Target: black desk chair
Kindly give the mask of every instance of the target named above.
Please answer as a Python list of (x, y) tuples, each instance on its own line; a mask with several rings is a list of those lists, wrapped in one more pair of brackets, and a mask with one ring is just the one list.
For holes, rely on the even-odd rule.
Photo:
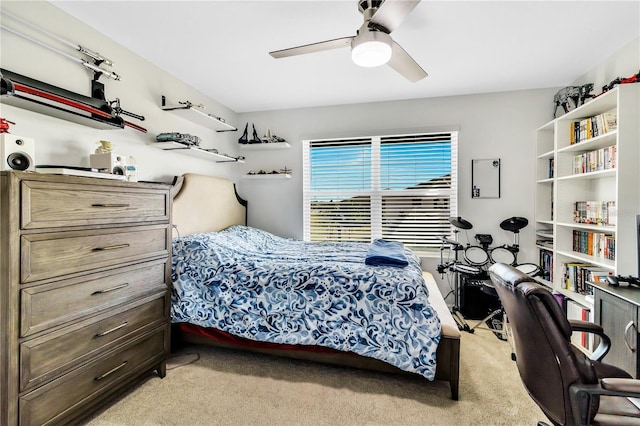
[[(640, 411), (627, 397), (640, 398), (640, 380), (631, 379), (629, 374), (619, 368), (600, 362), (609, 350), (610, 341), (599, 325), (582, 321), (568, 321), (562, 309), (550, 292), (527, 275), (508, 265), (499, 263), (490, 267), (489, 274), (509, 319), (519, 373), (528, 393), (554, 425), (640, 425)], [(600, 345), (590, 357), (572, 345), (570, 339), (572, 331), (582, 331), (597, 334), (600, 338)]]

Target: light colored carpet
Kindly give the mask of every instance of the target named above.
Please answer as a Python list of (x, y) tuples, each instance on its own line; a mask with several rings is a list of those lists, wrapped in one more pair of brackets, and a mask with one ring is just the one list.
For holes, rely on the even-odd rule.
[[(526, 392), (520, 380), (515, 362), (511, 361), (509, 344), (495, 337), (489, 330), (477, 329), (475, 334), (463, 333), (461, 349), (461, 370), (460, 401), (451, 401), (447, 382), (429, 382), (419, 378), (356, 370), (201, 346), (187, 346), (168, 363), (167, 376), (163, 379), (152, 376), (88, 420), (87, 426), (118, 425), (419, 425), (534, 425), (545, 417)], [(189, 364), (195, 357), (196, 352), (200, 358)]]

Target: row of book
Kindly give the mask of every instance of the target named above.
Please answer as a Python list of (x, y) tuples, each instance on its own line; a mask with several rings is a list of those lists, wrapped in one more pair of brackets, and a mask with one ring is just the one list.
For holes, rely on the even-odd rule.
[(573, 173), (578, 174), (604, 170), (615, 168), (617, 162), (616, 158), (617, 152), (617, 147), (614, 145), (587, 152), (574, 156), (573, 161)]
[(593, 294), (593, 287), (587, 284), (587, 282), (600, 282), (604, 281), (606, 276), (613, 275), (613, 271), (608, 269), (592, 265), (588, 263), (572, 262), (565, 262), (562, 264), (563, 278), (562, 287), (566, 290), (582, 294)]
[(553, 282), (553, 253), (548, 250), (539, 250), (539, 265), (543, 272), (542, 274), (542, 278), (550, 282)]
[(599, 201), (592, 200), (588, 201), (578, 201), (574, 202), (574, 212), (573, 221), (577, 223), (598, 225), (607, 226), (612, 226), (616, 225), (617, 217), (617, 210), (615, 201)]
[(548, 176), (548, 178), (553, 178), (554, 176), (555, 170), (554, 172), (555, 166), (555, 162), (554, 158), (550, 158), (552, 159), (549, 159)]
[(577, 121), (571, 123), (570, 128), (570, 143), (573, 144), (581, 142), (601, 135), (614, 130), (617, 128), (617, 111), (614, 109), (610, 111)]
[(595, 257), (611, 260), (615, 260), (615, 236), (599, 232), (577, 230), (573, 230), (573, 236), (572, 247), (573, 251), (589, 255)]

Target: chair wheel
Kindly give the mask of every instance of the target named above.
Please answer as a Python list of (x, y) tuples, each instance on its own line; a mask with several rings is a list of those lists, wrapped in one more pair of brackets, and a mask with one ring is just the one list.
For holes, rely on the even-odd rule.
[(512, 361), (516, 361), (516, 355), (515, 353), (511, 353), (511, 357)]

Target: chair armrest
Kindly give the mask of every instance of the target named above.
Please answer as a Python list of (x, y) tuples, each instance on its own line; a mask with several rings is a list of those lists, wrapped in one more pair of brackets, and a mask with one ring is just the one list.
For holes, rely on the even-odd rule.
[(604, 358), (609, 351), (611, 346), (611, 339), (605, 334), (603, 329), (600, 325), (590, 322), (578, 320), (569, 320), (570, 326), (573, 332), (585, 332), (596, 335), (601, 338), (598, 346), (589, 357), (591, 360), (600, 361)]
[[(569, 387), (569, 391), (571, 402), (571, 407), (573, 414), (575, 425), (585, 426), (590, 425), (591, 415), (591, 404), (594, 396), (602, 395), (611, 396), (640, 398), (640, 380), (634, 379), (626, 379), (610, 378), (601, 380), (602, 384), (590, 384), (575, 383)], [(604, 387), (606, 382), (607, 389)]]
[(636, 393), (640, 394), (640, 380), (636, 379), (612, 378), (603, 378), (601, 381), (602, 388), (608, 391), (612, 391), (632, 393)]

